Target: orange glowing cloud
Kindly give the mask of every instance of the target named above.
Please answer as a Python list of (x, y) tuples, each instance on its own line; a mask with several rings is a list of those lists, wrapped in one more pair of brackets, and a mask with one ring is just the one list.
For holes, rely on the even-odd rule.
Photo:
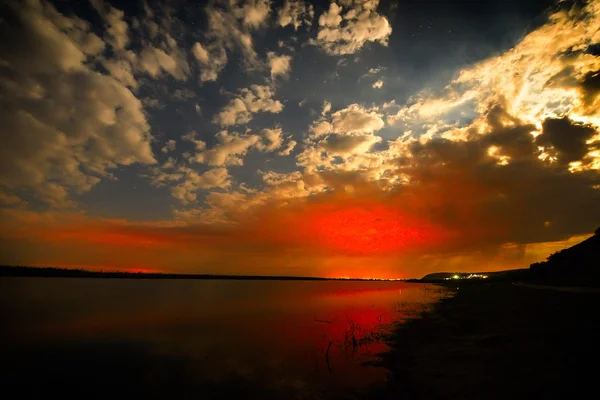
[(27, 262), (31, 264), (89, 266), (104, 265), (104, 269), (117, 268), (121, 269), (140, 268), (170, 272), (192, 272), (302, 275), (397, 278), (407, 276), (400, 271), (393, 257), (433, 249), (454, 238), (454, 234), (442, 227), (404, 212), (388, 198), (349, 195), (343, 194), (284, 205), (268, 205), (240, 218), (236, 223), (217, 226), (188, 223), (139, 223), (90, 217), (75, 213), (54, 213), (38, 214), (26, 211), (5, 211), (3, 218), (13, 240), (25, 243), (37, 243), (34, 246), (15, 247), (9, 251), (22, 258), (25, 252)]
[(341, 252), (346, 254), (367, 255), (387, 254), (431, 247), (449, 238), (451, 233), (426, 221), (410, 216), (397, 209), (381, 204), (357, 203), (359, 204), (320, 204), (307, 211), (305, 215), (300, 215), (295, 225), (301, 235), (305, 235), (309, 240), (333, 252)]

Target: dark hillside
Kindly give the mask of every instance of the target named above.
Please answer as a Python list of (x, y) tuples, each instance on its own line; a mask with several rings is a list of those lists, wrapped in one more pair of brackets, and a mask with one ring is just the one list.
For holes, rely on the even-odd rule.
[(580, 243), (571, 247), (557, 252), (550, 255), (546, 261), (532, 264), (530, 267), (532, 280), (536, 282), (554, 284), (558, 284), (568, 286), (600, 286), (600, 227), (594, 235)]

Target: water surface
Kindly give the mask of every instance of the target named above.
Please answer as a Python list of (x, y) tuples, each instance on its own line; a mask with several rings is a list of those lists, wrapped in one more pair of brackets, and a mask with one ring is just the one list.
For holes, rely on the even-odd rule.
[(385, 377), (384, 369), (365, 364), (387, 349), (382, 338), (392, 325), (418, 313), (446, 294), (436, 286), (395, 282), (318, 281), (166, 280), (47, 278), (1, 278), (0, 286), (2, 328), (3, 380), (10, 383), (28, 377), (55, 387), (75, 382), (86, 387), (98, 385), (124, 385), (134, 389), (156, 387), (155, 395), (167, 387), (205, 389), (209, 383), (212, 390), (224, 384), (229, 389), (242, 381), (278, 390), (309, 393), (333, 393), (366, 386)]

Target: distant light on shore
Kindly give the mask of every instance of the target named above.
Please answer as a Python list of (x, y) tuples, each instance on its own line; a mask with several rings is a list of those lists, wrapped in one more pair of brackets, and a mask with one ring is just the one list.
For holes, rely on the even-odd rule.
[(462, 279), (487, 279), (489, 275), (479, 274), (459, 275), (456, 274), (451, 277), (444, 278), (444, 280), (450, 280), (455, 279), (453, 280)]

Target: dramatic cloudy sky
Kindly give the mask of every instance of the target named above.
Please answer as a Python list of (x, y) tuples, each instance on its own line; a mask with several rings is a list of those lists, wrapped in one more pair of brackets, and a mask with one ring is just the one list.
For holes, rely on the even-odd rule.
[(600, 2), (391, 0), (279, 1), (141, 2), (28, 0), (1, 2), (0, 14), (0, 263), (113, 269), (236, 274), (409, 277), (439, 270), (488, 270), (522, 267), (590, 234), (600, 222)]

